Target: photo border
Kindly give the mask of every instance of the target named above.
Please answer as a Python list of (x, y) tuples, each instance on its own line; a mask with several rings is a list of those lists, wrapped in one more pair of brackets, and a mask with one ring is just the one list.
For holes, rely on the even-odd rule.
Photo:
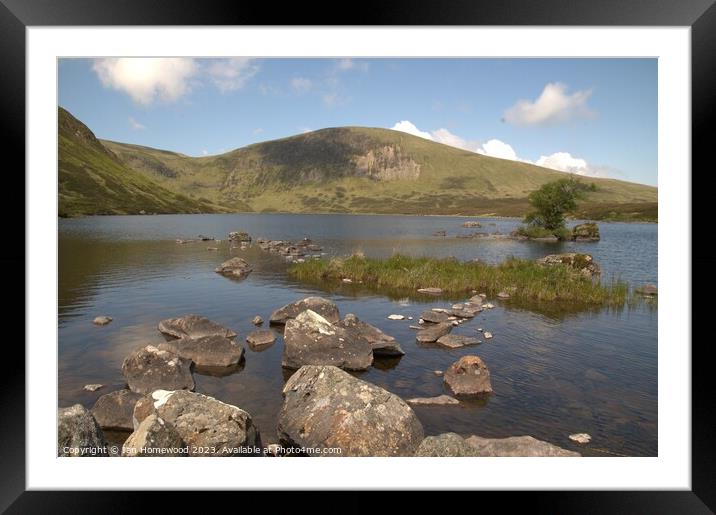
[[(419, 6), (405, 1), (392, 3), (389, 9), (384, 3), (367, 2), (351, 21), (350, 25), (558, 25), (691, 26), (692, 49), (692, 168), (701, 163), (706, 167), (707, 152), (714, 144), (716, 52), (716, 8), (711, 0), (639, 0), (628, 4), (611, 0), (519, 2), (514, 0), (497, 5), (458, 1), (445, 5), (435, 3)], [(18, 149), (25, 147), (25, 28), (31, 25), (260, 25), (269, 19), (274, 26), (286, 22), (313, 25), (322, 17), (325, 25), (342, 25), (334, 20), (326, 21), (320, 5), (291, 4), (272, 13), (270, 6), (253, 6), (250, 12), (233, 3), (208, 1), (185, 3), (178, 10), (177, 3), (130, 1), (101, 4), (87, 0), (55, 2), (44, 0), (0, 0), (0, 60), (4, 68), (0, 88), (1, 121), (3, 128), (2, 147), (6, 155), (18, 154)], [(709, 416), (716, 408), (709, 360), (703, 346), (692, 346), (692, 491), (612, 492), (530, 492), (528, 500), (510, 493), (500, 494), (500, 503), (530, 502), (535, 511), (604, 511), (708, 513), (716, 504), (713, 427)], [(10, 512), (33, 513), (40, 507), (53, 506), (53, 511), (60, 513), (107, 509), (135, 509), (145, 505), (139, 494), (126, 495), (121, 492), (25, 492), (25, 353), (19, 352), (15, 359), (6, 358), (1, 401), (6, 414), (1, 425), (0, 463), (4, 472), (0, 487), (0, 510), (12, 505)], [(2, 257), (7, 270), (25, 269), (24, 245), (21, 256), (13, 254)], [(695, 222), (708, 219), (707, 202), (692, 203), (692, 218)], [(16, 224), (11, 230), (25, 241), (25, 225)], [(15, 173), (16, 192), (25, 191), (25, 185), (19, 173)], [(186, 507), (187, 497), (174, 491), (175, 502)], [(711, 265), (709, 259), (695, 259), (693, 265)], [(24, 169), (24, 153), (14, 169)], [(701, 282), (707, 291), (711, 281), (708, 276)], [(351, 500), (347, 497), (340, 502), (350, 506)]]

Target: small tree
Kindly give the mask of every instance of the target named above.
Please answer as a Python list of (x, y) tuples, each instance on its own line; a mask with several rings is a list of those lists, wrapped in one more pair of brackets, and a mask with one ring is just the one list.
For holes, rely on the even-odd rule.
[(528, 198), (534, 210), (527, 214), (524, 221), (531, 225), (539, 227), (554, 233), (564, 229), (566, 214), (577, 209), (577, 202), (585, 197), (585, 192), (597, 190), (595, 184), (586, 185), (574, 177), (566, 178), (547, 183), (529, 195)]

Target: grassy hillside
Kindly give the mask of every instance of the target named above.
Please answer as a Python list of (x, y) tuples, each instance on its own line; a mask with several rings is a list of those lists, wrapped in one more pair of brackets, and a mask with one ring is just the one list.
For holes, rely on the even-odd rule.
[(112, 152), (102, 145), (88, 128), (64, 109), (59, 108), (58, 118), (59, 194), (58, 215), (71, 216), (97, 214), (136, 214), (141, 212), (150, 213), (194, 213), (222, 211), (226, 209), (209, 202), (190, 198), (186, 195), (172, 191), (159, 185), (144, 174), (128, 167)]
[[(444, 214), (522, 216), (529, 208), (526, 196), (545, 183), (565, 175), (563, 173), (533, 165), (483, 156), (389, 129), (346, 127), (325, 129), (287, 138), (252, 145), (220, 155), (195, 158), (140, 146), (104, 141), (104, 145), (118, 156), (127, 166), (142, 172), (148, 178), (174, 191), (205, 198), (234, 210), (242, 210), (247, 205), (260, 212), (340, 212), (425, 214)], [(584, 178), (598, 187), (580, 207), (580, 216), (590, 218), (657, 219), (657, 188), (615, 180)]]

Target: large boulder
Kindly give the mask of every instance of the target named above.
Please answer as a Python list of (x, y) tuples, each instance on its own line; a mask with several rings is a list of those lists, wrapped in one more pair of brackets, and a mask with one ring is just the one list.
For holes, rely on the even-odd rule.
[(453, 327), (452, 323), (446, 322), (442, 322), (442, 323), (426, 325), (426, 327), (416, 333), (416, 340), (421, 343), (432, 343), (437, 341), (437, 340), (451, 331)]
[(455, 395), (473, 395), (491, 393), (492, 389), (490, 379), (490, 374), (488, 368), (478, 356), (469, 355), (462, 357), (448, 368), (444, 375), (444, 382)]
[(188, 449), (176, 428), (171, 424), (165, 421), (153, 412), (141, 422), (138, 427), (128, 438), (122, 446), (122, 456), (160, 457), (165, 456), (173, 457), (188, 455)]
[(484, 438), (477, 436), (470, 436), (466, 440), (469, 444), (477, 450), (477, 455), (485, 457), (559, 457), (577, 457), (581, 456), (579, 453), (561, 448), (557, 446), (544, 441), (538, 440), (531, 436), (519, 436), (504, 438)]
[(340, 319), (338, 308), (334, 302), (320, 297), (308, 297), (296, 302), (283, 306), (272, 313), (270, 317), (270, 324), (284, 325), (289, 319), (294, 319), (301, 313), (307, 310), (311, 310), (320, 315), (331, 323), (338, 323)]
[(357, 315), (351, 314), (347, 314), (344, 319), (337, 324), (344, 328), (350, 333), (356, 337), (366, 339), (371, 346), (374, 356), (383, 357), (396, 357), (404, 355), (405, 353), (395, 338), (388, 335), (376, 327), (358, 319)]
[(323, 317), (311, 310), (300, 312), (296, 319), (289, 319), (286, 323), (284, 335), (284, 349), (282, 363), (284, 367), (297, 369), (304, 365), (333, 365), (350, 370), (363, 370), (369, 368), (373, 361), (372, 346), (367, 340), (352, 333), (343, 327), (331, 323)]
[(592, 255), (577, 253), (563, 253), (559, 254), (548, 255), (537, 260), (538, 263), (549, 266), (560, 265), (567, 266), (581, 273), (586, 277), (592, 277), (601, 274), (601, 270), (597, 263), (593, 261)]
[(600, 241), (600, 234), (598, 225), (595, 223), (584, 223), (575, 226), (572, 230), (572, 240), (579, 242), (584, 241)]
[(165, 335), (172, 338), (182, 338), (187, 336), (195, 338), (207, 336), (220, 336), (231, 339), (238, 335), (234, 331), (225, 327), (202, 316), (194, 314), (190, 314), (181, 317), (162, 320), (158, 326), (158, 330)]
[(175, 428), (180, 437), (188, 447), (188, 456), (235, 456), (262, 455), (263, 451), (259, 432), (250, 415), (239, 407), (227, 404), (211, 397), (183, 390), (174, 391), (156, 390), (139, 401), (135, 407), (134, 418), (138, 430), (146, 418), (153, 414)]
[(137, 401), (142, 398), (141, 394), (132, 391), (128, 389), (122, 389), (101, 396), (95, 403), (92, 409), (92, 414), (101, 428), (108, 430), (133, 431), (133, 426), (132, 418), (134, 408)]
[(279, 416), (278, 427), (278, 436), (282, 445), (286, 446), (323, 449), (330, 448), (340, 448), (340, 454), (323, 454), (329, 456), (412, 456), (423, 439), (424, 432), (422, 426), (412, 409), (400, 398), (377, 386), (358, 379), (334, 366), (304, 366), (290, 377), (283, 389), (284, 402)]
[(180, 357), (172, 352), (160, 349), (153, 345), (148, 345), (127, 357), (122, 364), (122, 371), (130, 390), (142, 394), (147, 394), (157, 389), (176, 390), (184, 389), (193, 390), (195, 385), (190, 367), (191, 361)]
[(249, 263), (243, 259), (238, 257), (233, 257), (215, 268), (215, 272), (230, 277), (240, 279), (246, 277), (253, 269)]
[(225, 367), (238, 364), (244, 354), (244, 349), (229, 339), (221, 336), (213, 335), (195, 338), (186, 337), (158, 344), (156, 348), (174, 353), (182, 358), (194, 362), (197, 366), (214, 367)]
[(58, 436), (58, 456), (88, 457), (97, 456), (106, 456), (107, 444), (103, 433), (92, 414), (80, 404), (76, 404), (70, 407), (59, 409), (57, 418)]

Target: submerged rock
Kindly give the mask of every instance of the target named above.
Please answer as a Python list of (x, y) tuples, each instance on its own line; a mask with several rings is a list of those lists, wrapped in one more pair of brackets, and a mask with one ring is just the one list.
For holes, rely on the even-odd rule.
[(452, 329), (454, 327), (452, 323), (448, 322), (442, 322), (444, 323), (433, 324), (429, 325), (425, 324), (424, 328), (416, 333), (416, 340), (421, 343), (432, 343), (437, 341), (441, 337), (449, 333)]
[(188, 455), (193, 456), (214, 456), (219, 457), (234, 456), (263, 455), (260, 434), (249, 414), (238, 407), (217, 400), (211, 397), (183, 390), (175, 391), (156, 390), (138, 402), (135, 408), (134, 415), (138, 430), (145, 419), (153, 414), (174, 427), (181, 438), (188, 447)]
[(221, 336), (212, 335), (195, 338), (185, 337), (158, 344), (156, 348), (174, 353), (184, 359), (190, 360), (199, 366), (214, 367), (225, 367), (238, 364), (244, 354), (244, 349), (229, 339)]
[(571, 239), (578, 242), (591, 241), (600, 241), (600, 234), (598, 225), (595, 223), (584, 223), (575, 226), (572, 230), (572, 234)]
[(238, 335), (234, 331), (225, 327), (202, 316), (194, 314), (190, 314), (181, 317), (163, 320), (158, 324), (158, 330), (166, 336), (174, 338), (181, 338), (186, 336), (195, 338), (207, 336), (220, 336), (231, 339)]
[(334, 302), (320, 297), (308, 297), (296, 302), (283, 306), (272, 313), (270, 319), (271, 324), (284, 325), (289, 319), (294, 319), (301, 313), (307, 310), (311, 310), (324, 318), (331, 323), (337, 323), (340, 319), (338, 308)]
[(441, 337), (436, 342), (441, 346), (449, 348), (460, 348), (466, 346), (476, 345), (482, 342), (476, 338), (460, 335), (447, 334)]
[(127, 357), (122, 364), (122, 371), (130, 389), (135, 392), (142, 394), (147, 394), (157, 389), (176, 390), (184, 389), (193, 390), (195, 385), (190, 367), (191, 361), (166, 350), (162, 350), (153, 345), (148, 345)]
[(92, 409), (92, 413), (97, 422), (102, 429), (108, 430), (133, 431), (133, 422), (132, 418), (135, 405), (142, 398), (141, 394), (132, 391), (128, 389), (123, 389), (108, 393), (100, 397), (95, 403)]
[(238, 257), (233, 257), (215, 268), (215, 272), (218, 273), (235, 278), (245, 278), (253, 269), (249, 263), (243, 259)]
[(412, 405), (458, 405), (461, 403), (453, 397), (446, 395), (440, 395), (440, 396), (425, 398), (417, 398), (409, 399), (405, 402)]
[(455, 395), (472, 395), (490, 393), (493, 391), (491, 386), (489, 370), (482, 360), (477, 356), (470, 355), (462, 357), (448, 368), (444, 376), (444, 382)]
[(372, 345), (364, 338), (360, 337), (342, 327), (333, 324), (317, 313), (308, 310), (300, 313), (296, 319), (289, 319), (286, 323), (284, 335), (284, 350), (282, 362), (283, 367), (297, 369), (304, 365), (332, 365), (351, 370), (363, 370), (369, 368), (373, 361)]
[(158, 416), (153, 412), (143, 420), (122, 446), (122, 456), (129, 456), (158, 457), (167, 456), (172, 457), (188, 455), (188, 448), (175, 427)]
[(255, 330), (247, 335), (246, 340), (252, 350), (262, 350), (267, 347), (273, 344), (276, 340), (276, 336), (274, 332), (270, 330)]
[(113, 318), (108, 316), (98, 316), (93, 319), (93, 324), (103, 326), (108, 324), (113, 321)]
[(395, 338), (388, 335), (379, 329), (363, 321), (360, 321), (356, 315), (348, 313), (338, 325), (344, 328), (350, 333), (355, 336), (367, 340), (372, 348), (374, 356), (387, 356), (392, 357), (401, 356), (405, 354), (401, 347)]
[(377, 386), (355, 378), (334, 366), (304, 366), (290, 377), (283, 389), (284, 402), (279, 416), (278, 435), (282, 445), (312, 448), (341, 448), (341, 454), (326, 454), (329, 456), (412, 456), (423, 439), (423, 428), (412, 409), (400, 398)]
[(106, 456), (106, 441), (102, 431), (91, 413), (78, 403), (70, 407), (59, 409), (57, 419), (58, 456), (90, 457), (95, 456)]
[(561, 254), (548, 255), (537, 260), (538, 263), (549, 266), (560, 265), (564, 265), (574, 269), (580, 272), (587, 277), (592, 277), (601, 273), (601, 269), (593, 260), (592, 256), (587, 254), (573, 253), (565, 253)]

